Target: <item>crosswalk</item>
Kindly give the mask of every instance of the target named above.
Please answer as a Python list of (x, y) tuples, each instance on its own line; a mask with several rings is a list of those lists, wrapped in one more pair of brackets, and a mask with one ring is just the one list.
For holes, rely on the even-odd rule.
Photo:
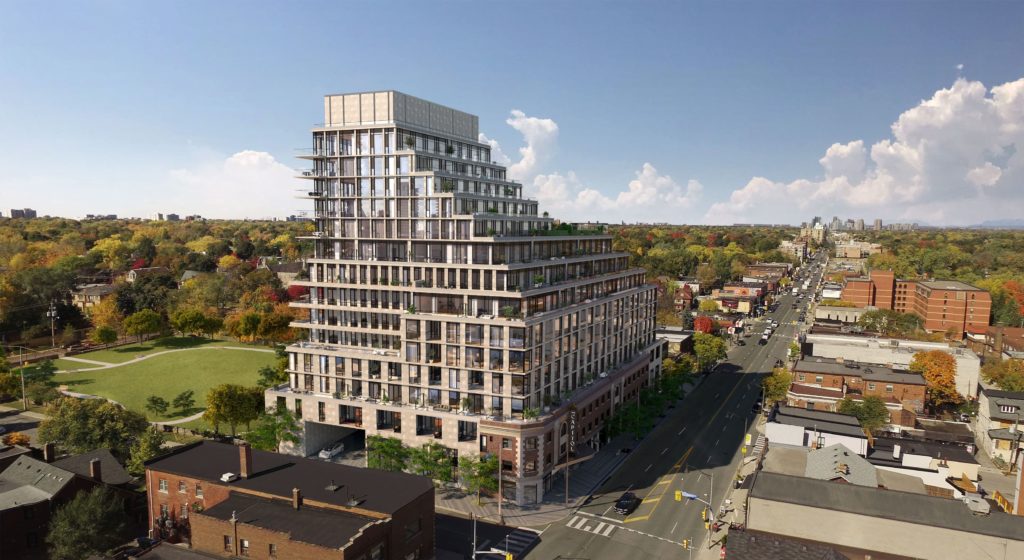
[(571, 528), (580, 530), (607, 537), (611, 535), (618, 526), (614, 524), (580, 516), (574, 516), (568, 521), (566, 525)]
[(520, 558), (526, 555), (534, 546), (539, 540), (539, 536), (537, 532), (527, 529), (518, 528), (510, 533), (495, 546), (492, 550), (511, 554), (513, 558)]

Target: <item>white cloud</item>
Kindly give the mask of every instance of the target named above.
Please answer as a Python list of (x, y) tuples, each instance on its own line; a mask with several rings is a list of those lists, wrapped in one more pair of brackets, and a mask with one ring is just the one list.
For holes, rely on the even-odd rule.
[(188, 209), (201, 209), (200, 213), (206, 217), (219, 218), (250, 218), (283, 217), (293, 214), (306, 205), (292, 197), (303, 185), (299, 179), (295, 179), (296, 171), (279, 162), (268, 152), (245, 150), (236, 153), (220, 161), (215, 161), (190, 169), (174, 169), (170, 173), (162, 192), (167, 194), (152, 211), (173, 212), (177, 208), (184, 212)]
[[(729, 200), (712, 204), (704, 219), (716, 223), (753, 221), (796, 222), (808, 219), (808, 211), (821, 215), (880, 217), (958, 224), (1018, 215), (1024, 198), (1024, 78), (988, 89), (980, 82), (957, 79), (950, 88), (941, 90), (900, 115), (891, 127), (892, 137), (877, 142), (866, 151), (862, 140), (830, 146), (819, 162), (824, 172), (824, 178), (777, 182), (758, 176), (730, 194)], [(989, 201), (987, 192), (998, 187), (1000, 200)]]
[(518, 110), (513, 110), (506, 123), (521, 134), (524, 145), (518, 149), (520, 160), (514, 161), (508, 158), (498, 142), (480, 132), (479, 141), (492, 147), (492, 159), (507, 166), (510, 178), (523, 182), (526, 195), (537, 199), (542, 212), (547, 211), (555, 218), (575, 220), (680, 221), (679, 211), (691, 208), (701, 195), (703, 187), (697, 180), (689, 180), (683, 186), (667, 175), (660, 175), (654, 165), (645, 161), (625, 189), (610, 196), (595, 188), (586, 185), (573, 170), (559, 171), (550, 169), (557, 146), (559, 127), (553, 119), (531, 117)]

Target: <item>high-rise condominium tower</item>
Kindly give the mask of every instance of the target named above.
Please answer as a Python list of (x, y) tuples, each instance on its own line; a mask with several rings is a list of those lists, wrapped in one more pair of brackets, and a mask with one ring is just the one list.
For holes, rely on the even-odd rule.
[(582, 459), (600, 445), (602, 424), (624, 403), (636, 402), (640, 389), (660, 374), (661, 350), (654, 337), (656, 296), (642, 269), (630, 268), (627, 254), (613, 251), (611, 236), (600, 233), (586, 235), (556, 228), (533, 200), (523, 198), (521, 185), (508, 179), (505, 168), (491, 161), (491, 147), (479, 141), (478, 117), (394, 91), (326, 96), (324, 125), (315, 127), (305, 194), (315, 209), (314, 256), (308, 262), (309, 298), (293, 305), (310, 311), (308, 319), (292, 325), (308, 330), (308, 340), (289, 346), (289, 384), (267, 390), (266, 404), (284, 406), (300, 415), (305, 435), (294, 451), (309, 454), (342, 437), (372, 435), (400, 438), (407, 446), (441, 443), (453, 460), (490, 453), (501, 457), (505, 497), (520, 503), (536, 502), (554, 482), (552, 475), (568, 460)]

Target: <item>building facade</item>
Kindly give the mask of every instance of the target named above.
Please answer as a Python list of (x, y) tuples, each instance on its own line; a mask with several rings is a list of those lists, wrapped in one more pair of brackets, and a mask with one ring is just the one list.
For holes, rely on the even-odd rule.
[(326, 96), (324, 126), (314, 127), (307, 194), (315, 209), (314, 257), (307, 262), (309, 280), (294, 282), (310, 289), (309, 299), (293, 305), (309, 310), (309, 318), (292, 325), (309, 331), (308, 340), (288, 347), (290, 383), (266, 391), (267, 405), (285, 405), (303, 420), (305, 437), (295, 452), (308, 454), (354, 430), (398, 438), (411, 447), (435, 441), (449, 449), (454, 458), (491, 453), (501, 456), (505, 498), (520, 503), (536, 503), (550, 486), (558, 466), (599, 446), (602, 423), (624, 402), (629, 402), (660, 373), (660, 348), (654, 336), (656, 296), (642, 269), (630, 268), (628, 254), (613, 251), (611, 235), (552, 228), (552, 219), (538, 214), (538, 202), (522, 197), (522, 185), (507, 179), (505, 168), (492, 162), (489, 145), (478, 142), (478, 117), (397, 92), (381, 92)]
[(991, 313), (991, 297), (987, 291), (962, 282), (945, 280), (921, 281), (897, 279), (892, 271), (872, 270), (868, 277), (848, 279), (842, 291), (842, 299), (860, 307), (875, 307), (879, 309), (890, 309), (903, 313), (913, 313), (924, 319), (924, 329), (932, 332), (947, 331), (962, 333), (983, 330), (988, 327)]

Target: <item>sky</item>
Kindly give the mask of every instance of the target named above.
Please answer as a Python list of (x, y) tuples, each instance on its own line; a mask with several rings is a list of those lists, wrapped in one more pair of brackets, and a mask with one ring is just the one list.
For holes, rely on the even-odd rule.
[(1022, 2), (656, 2), (652, 1), (300, 2), (18, 2), (0, 0), (0, 212), (28, 206), (42, 214), (78, 217), (95, 213), (147, 217), (157, 212), (223, 218), (279, 218), (311, 209), (309, 201), (294, 197), (309, 186), (293, 175), (308, 163), (294, 157), (311, 143), (310, 128), (323, 121), (323, 94), (394, 89), (480, 116), (481, 138), (552, 217), (573, 220), (690, 223), (800, 223), (818, 215), (959, 226), (1024, 216), (1024, 10)]

